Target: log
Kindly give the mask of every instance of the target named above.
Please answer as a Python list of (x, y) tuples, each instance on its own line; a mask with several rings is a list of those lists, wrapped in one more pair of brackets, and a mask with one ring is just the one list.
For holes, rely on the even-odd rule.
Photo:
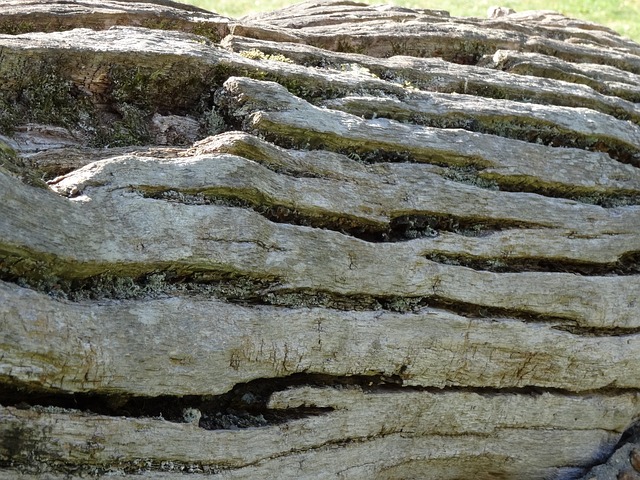
[(632, 478), (640, 468), (640, 380), (640, 89), (640, 46), (604, 27), (551, 12), (502, 12), (488, 19), (455, 18), (443, 11), (367, 5), (349, 1), (310, 2), (236, 20), (166, 0), (55, 2), (11, 0), (0, 9), (0, 480), (106, 478), (173, 479), (336, 478), (361, 479), (437, 478), (572, 479)]

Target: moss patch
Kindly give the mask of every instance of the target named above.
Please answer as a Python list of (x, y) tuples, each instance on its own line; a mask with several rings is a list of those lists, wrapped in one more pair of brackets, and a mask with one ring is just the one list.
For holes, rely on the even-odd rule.
[(79, 123), (93, 109), (87, 98), (70, 80), (65, 79), (55, 64), (55, 59), (50, 62), (42, 64), (39, 68), (30, 67), (27, 71), (17, 71), (0, 92), (0, 130), (6, 134), (11, 134), (17, 124), (29, 122), (57, 125), (69, 128)]
[(34, 172), (27, 167), (17, 153), (9, 146), (0, 140), (0, 171), (4, 170), (8, 173), (17, 177), (27, 184), (41, 188), (49, 188), (45, 182), (40, 176), (39, 172)]
[(4, 34), (15, 35), (37, 31), (38, 27), (33, 23), (25, 20), (21, 21), (7, 20), (0, 22), (0, 34)]

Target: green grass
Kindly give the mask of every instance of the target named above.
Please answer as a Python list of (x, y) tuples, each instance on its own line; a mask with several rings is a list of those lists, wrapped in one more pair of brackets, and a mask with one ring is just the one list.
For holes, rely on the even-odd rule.
[[(510, 7), (519, 12), (527, 10), (553, 10), (558, 11), (570, 17), (592, 21), (609, 27), (622, 35), (640, 42), (640, 0), (476, 0), (472, 1), (466, 0), (398, 0), (392, 1), (378, 0), (369, 0), (371, 4), (389, 3), (401, 6), (416, 8), (426, 8), (446, 10), (456, 16), (468, 16), (485, 17), (488, 7), (495, 5)], [(194, 5), (213, 11), (222, 15), (238, 18), (249, 13), (273, 10), (295, 2), (279, 0), (182, 0), (182, 2)]]

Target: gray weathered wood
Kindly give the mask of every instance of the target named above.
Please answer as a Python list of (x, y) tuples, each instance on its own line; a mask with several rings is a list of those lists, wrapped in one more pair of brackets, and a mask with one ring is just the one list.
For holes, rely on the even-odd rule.
[[(559, 330), (560, 322), (524, 322), (504, 317), (497, 319), (470, 319), (440, 310), (425, 308), (409, 315), (384, 311), (346, 312), (322, 308), (244, 307), (227, 305), (222, 301), (179, 297), (144, 301), (108, 302), (97, 306), (62, 304), (43, 295), (3, 283), (1, 293), (7, 312), (1, 317), (5, 344), (21, 344), (21, 349), (11, 348), (6, 351), (1, 375), (27, 383), (74, 392), (96, 391), (140, 395), (215, 395), (225, 393), (238, 383), (299, 373), (345, 376), (359, 371), (400, 377), (406, 385), (430, 387), (522, 388), (532, 386), (578, 392), (610, 388), (624, 389), (638, 388), (638, 378), (627, 374), (637, 368), (640, 345), (636, 338), (611, 336), (590, 337)], [(212, 326), (207, 319), (212, 317), (221, 319)], [(184, 325), (185, 314), (191, 321)]]
[[(581, 325), (605, 328), (634, 328), (640, 326), (639, 305), (635, 301), (640, 283), (639, 276), (584, 277), (561, 273), (530, 272), (497, 274), (428, 260), (415, 244), (367, 243), (336, 232), (272, 223), (251, 210), (215, 205), (191, 205), (144, 198), (141, 192), (118, 189), (76, 197), (71, 203), (48, 192), (28, 191), (16, 187), (7, 176), (0, 175), (3, 188), (8, 196), (0, 226), (5, 232), (2, 247), (3, 253), (30, 257), (35, 262), (43, 262), (30, 252), (40, 252), (61, 260), (44, 260), (44, 267), (57, 274), (77, 279), (108, 272), (136, 275), (169, 268), (182, 272), (210, 272), (214, 277), (225, 272), (276, 281), (272, 292), (323, 291), (339, 295), (357, 295), (443, 298), (449, 301), (569, 319)], [(610, 216), (612, 223), (636, 232), (640, 208), (628, 207)], [(61, 215), (72, 228), (47, 222), (52, 215)], [(191, 232), (186, 241), (175, 245), (173, 239)], [(331, 268), (321, 267), (329, 256), (334, 258)], [(100, 238), (110, 238), (109, 249), (102, 246)], [(405, 265), (399, 272), (392, 265)]]
[[(528, 103), (590, 108), (624, 119), (640, 120), (638, 109), (633, 102), (614, 96), (604, 95), (574, 79), (565, 77), (552, 81), (548, 79), (510, 73), (472, 65), (463, 65), (446, 62), (439, 58), (419, 58), (399, 55), (388, 58), (378, 58), (352, 53), (335, 52), (297, 43), (268, 41), (231, 35), (222, 40), (221, 45), (235, 52), (248, 52), (256, 50), (273, 55), (281, 55), (303, 65), (349, 69), (359, 71), (366, 69), (379, 77), (396, 83), (434, 92), (470, 94), (480, 97), (510, 99)], [(559, 62), (555, 57), (539, 55), (541, 62)], [(635, 75), (615, 68), (620, 79)], [(492, 66), (484, 57), (477, 65)], [(495, 55), (505, 55), (506, 50), (498, 50)], [(363, 84), (364, 91), (372, 87)], [(571, 64), (580, 69), (581, 64)], [(597, 65), (605, 70), (609, 67)]]
[(617, 68), (602, 65), (583, 63), (572, 63), (554, 57), (533, 53), (523, 53), (504, 50), (496, 52), (493, 56), (488, 56), (479, 63), (484, 66), (522, 75), (533, 75), (545, 78), (552, 78), (587, 85), (597, 91), (606, 95), (614, 95), (637, 103), (640, 99), (640, 76)]
[(0, 6), (0, 351), (0, 480), (52, 480), (94, 478), (184, 479), (328, 478), (365, 479), (593, 479), (618, 478), (640, 468), (640, 443), (635, 422), (640, 415), (640, 113), (638, 99), (640, 46), (607, 28), (551, 12), (506, 13), (491, 19), (455, 18), (442, 11), (366, 5), (349, 1), (307, 3), (235, 20), (168, 1), (9, 1)]

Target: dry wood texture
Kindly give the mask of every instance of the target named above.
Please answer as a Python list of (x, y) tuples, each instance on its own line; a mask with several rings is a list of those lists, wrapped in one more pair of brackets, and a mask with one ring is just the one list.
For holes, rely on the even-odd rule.
[(195, 479), (587, 479), (632, 478), (640, 469), (640, 309), (640, 46), (605, 28), (550, 12), (513, 13), (485, 20), (451, 18), (446, 12), (366, 5), (347, 1), (305, 4), (235, 20), (169, 1), (9, 1), (0, 9), (0, 480), (78, 480), (82, 478)]

